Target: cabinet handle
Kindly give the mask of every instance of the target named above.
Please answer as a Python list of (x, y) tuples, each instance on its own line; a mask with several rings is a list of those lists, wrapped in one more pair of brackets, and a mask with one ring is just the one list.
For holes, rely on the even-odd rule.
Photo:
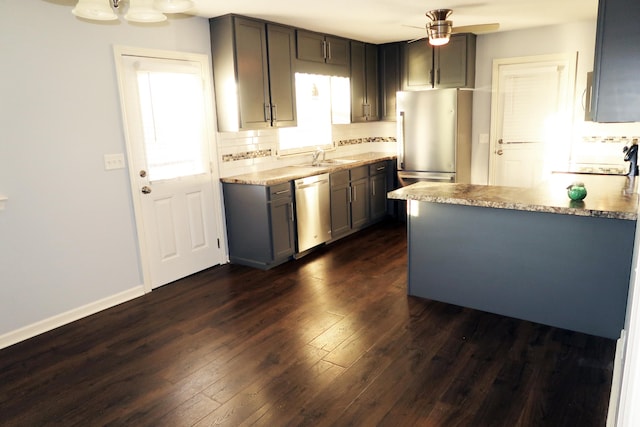
[(273, 104), (271, 110), (272, 108), (272, 121), (275, 122), (277, 121), (277, 105), (275, 104)]
[(352, 187), (349, 187), (348, 198), (348, 203), (352, 203), (352, 194), (353, 192)]
[(287, 193), (291, 190), (287, 189), (285, 190), (281, 190), (274, 193), (274, 195), (279, 195)]
[(375, 180), (373, 180), (372, 183), (372, 195), (375, 196), (376, 194)]
[(381, 167), (377, 167), (376, 170), (377, 171), (381, 171), (385, 170), (385, 166), (379, 166)]
[(352, 201), (355, 202), (357, 201), (357, 187), (352, 187), (353, 196)]
[(294, 208), (293, 203), (289, 203), (290, 211), (290, 222), (294, 223)]
[(271, 107), (269, 104), (265, 104), (264, 108), (265, 110), (265, 121), (270, 122), (271, 120)]
[(326, 60), (327, 56), (327, 43), (328, 42), (324, 41), (322, 43), (322, 54), (324, 59)]
[(330, 42), (326, 42), (327, 48), (327, 60), (331, 60), (332, 55), (331, 54), (331, 44)]

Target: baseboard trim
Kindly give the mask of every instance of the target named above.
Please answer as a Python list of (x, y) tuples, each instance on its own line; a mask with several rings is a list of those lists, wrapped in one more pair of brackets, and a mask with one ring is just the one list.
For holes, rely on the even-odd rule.
[(4, 348), (46, 332), (114, 306), (141, 296), (145, 294), (143, 284), (111, 296), (51, 317), (34, 323), (0, 336), (0, 349)]
[(622, 375), (624, 367), (624, 358), (626, 347), (626, 338), (627, 340), (626, 330), (622, 329), (620, 338), (616, 341), (616, 347), (612, 379), (612, 384), (610, 398), (607, 416), (606, 427), (613, 427), (617, 425), (618, 408), (620, 399), (620, 394), (622, 382)]

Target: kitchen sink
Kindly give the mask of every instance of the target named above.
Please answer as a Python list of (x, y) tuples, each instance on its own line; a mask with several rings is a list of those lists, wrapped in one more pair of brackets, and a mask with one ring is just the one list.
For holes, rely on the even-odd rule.
[(352, 159), (328, 159), (317, 162), (316, 164), (310, 163), (302, 165), (295, 165), (301, 167), (326, 167), (335, 166), (353, 163), (357, 161)]

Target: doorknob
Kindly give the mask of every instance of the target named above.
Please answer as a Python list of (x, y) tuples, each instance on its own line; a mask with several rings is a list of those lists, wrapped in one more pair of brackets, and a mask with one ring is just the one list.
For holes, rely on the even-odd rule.
[(144, 194), (148, 194), (152, 192), (151, 188), (147, 186), (143, 186), (141, 189), (141, 192)]
[(145, 176), (146, 178), (147, 174), (146, 170), (140, 170), (139, 175), (139, 176), (144, 178)]
[(496, 152), (497, 155), (503, 155), (503, 151), (502, 149), (498, 149)]

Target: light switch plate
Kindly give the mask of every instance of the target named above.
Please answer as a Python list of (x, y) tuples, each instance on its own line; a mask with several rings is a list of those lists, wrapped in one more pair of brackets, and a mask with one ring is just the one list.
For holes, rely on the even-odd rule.
[(115, 154), (104, 154), (104, 164), (105, 170), (125, 169), (125, 165), (124, 154), (122, 153)]

